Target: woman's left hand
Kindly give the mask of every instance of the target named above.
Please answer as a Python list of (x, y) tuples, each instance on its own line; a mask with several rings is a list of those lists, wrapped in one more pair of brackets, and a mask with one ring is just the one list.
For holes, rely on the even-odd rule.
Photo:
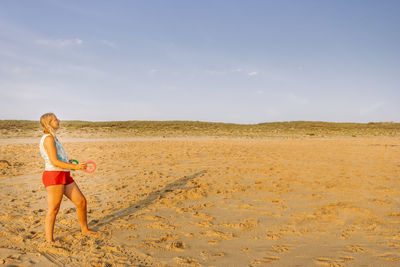
[(75, 169), (80, 170), (85, 170), (87, 167), (87, 163), (79, 163), (78, 165), (77, 163), (77, 168)]

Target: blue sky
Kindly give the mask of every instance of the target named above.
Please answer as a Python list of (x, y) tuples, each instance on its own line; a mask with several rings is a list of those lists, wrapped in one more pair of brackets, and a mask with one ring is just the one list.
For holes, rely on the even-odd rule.
[(19, 119), (38, 120), (41, 114), (51, 111), (56, 113), (61, 120), (192, 120), (239, 123), (253, 123), (302, 120), (344, 122), (400, 121), (400, 1), (339, 0), (245, 1), (224, 0), (180, 1), (169, 0), (117, 1), (5, 0), (0, 2), (0, 119)]

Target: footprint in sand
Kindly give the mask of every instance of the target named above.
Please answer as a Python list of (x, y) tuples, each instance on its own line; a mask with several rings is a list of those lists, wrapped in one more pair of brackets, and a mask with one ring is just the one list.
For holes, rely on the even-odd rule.
[(221, 257), (227, 255), (223, 252), (215, 252), (217, 253), (213, 253), (212, 256), (219, 257)]
[(381, 259), (387, 261), (395, 262), (400, 261), (400, 254), (398, 253), (397, 253), (387, 252), (389, 253), (385, 253), (378, 256)]
[(182, 241), (174, 241), (172, 242), (165, 247), (169, 250), (176, 250), (180, 251), (187, 248), (187, 245)]
[(203, 221), (202, 221), (198, 223), (197, 222), (197, 226), (204, 228), (208, 228), (214, 225), (213, 224), (213, 223), (207, 220)]
[(275, 233), (270, 231), (270, 232), (267, 233), (264, 237), (265, 239), (274, 240), (278, 240), (282, 237), (281, 236), (279, 233)]
[(345, 261), (345, 262), (354, 260), (354, 257), (348, 256), (340, 256), (342, 257), (338, 257), (341, 259)]
[(337, 266), (341, 266), (341, 264), (336, 262), (332, 259), (324, 257), (320, 257), (315, 259), (315, 263), (321, 265), (336, 267)]
[(387, 205), (391, 205), (393, 201), (392, 201), (388, 199), (381, 199), (373, 198), (375, 199), (370, 199), (371, 202), (377, 205), (383, 206)]
[(349, 256), (342, 256), (338, 258), (340, 259), (334, 259), (326, 257), (320, 257), (315, 259), (315, 263), (320, 265), (331, 266), (335, 267), (338, 266), (343, 266), (344, 263), (354, 260), (354, 258)]
[(354, 252), (363, 252), (365, 251), (364, 248), (360, 247), (362, 246), (356, 245), (350, 245), (346, 246), (347, 251)]
[(254, 218), (248, 218), (240, 221), (240, 223), (233, 223), (229, 222), (220, 224), (222, 227), (235, 229), (244, 230), (250, 231), (256, 228), (258, 224), (258, 219)]
[(209, 237), (216, 237), (220, 239), (229, 240), (230, 240), (236, 237), (236, 235), (232, 233), (226, 232), (224, 232), (212, 230), (211, 231), (201, 232), (201, 234), (202, 234)]
[(272, 261), (275, 261), (280, 260), (280, 257), (274, 256), (268, 256), (264, 257), (264, 259)]
[(21, 257), (22, 256), (16, 255), (10, 255), (5, 258), (0, 260), (0, 264), (5, 264), (9, 266), (14, 266), (14, 264), (20, 264), (22, 262)]
[(157, 243), (159, 243), (167, 241), (171, 239), (176, 240), (180, 237), (177, 235), (166, 234), (168, 235), (161, 237), (161, 238), (156, 240)]
[(167, 219), (161, 216), (141, 216), (141, 218), (145, 220), (154, 221), (164, 220)]
[(280, 260), (280, 257), (274, 256), (266, 256), (261, 259), (253, 260), (255, 261), (251, 262), (250, 267), (257, 266), (261, 265), (262, 266), (266, 264), (266, 263), (270, 263), (275, 262)]
[(285, 252), (289, 251), (289, 247), (284, 245), (276, 245), (272, 246), (272, 251), (275, 252), (282, 253), (280, 252)]
[(199, 266), (199, 263), (198, 265), (197, 260), (190, 257), (175, 257), (174, 260), (179, 264), (196, 264), (193, 266)]
[(355, 230), (351, 228), (347, 229), (345, 229), (340, 236), (341, 239), (347, 239), (351, 237), (355, 232)]
[(155, 223), (147, 224), (146, 227), (154, 229), (173, 230), (177, 229), (176, 228), (176, 227), (167, 223), (161, 222), (153, 222)]

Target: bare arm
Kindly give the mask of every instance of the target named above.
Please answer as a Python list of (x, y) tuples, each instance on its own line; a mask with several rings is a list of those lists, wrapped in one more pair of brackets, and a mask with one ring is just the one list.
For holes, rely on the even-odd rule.
[(45, 138), (44, 143), (44, 147), (46, 150), (51, 164), (57, 167), (64, 169), (75, 169), (82, 170), (86, 169), (86, 163), (75, 164), (67, 163), (62, 161), (57, 158), (57, 152), (55, 144), (54, 137), (50, 135)]

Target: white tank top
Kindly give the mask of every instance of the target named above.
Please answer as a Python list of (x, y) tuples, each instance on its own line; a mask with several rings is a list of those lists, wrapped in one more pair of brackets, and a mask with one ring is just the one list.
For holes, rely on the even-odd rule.
[[(49, 159), (46, 149), (44, 148), (44, 144), (43, 144), (46, 137), (50, 135), (51, 134), (45, 134), (41, 139), (40, 144), (39, 146), (41, 155), (45, 162), (45, 171), (70, 171), (70, 169), (63, 169), (52, 165)], [(68, 163), (69, 163), (69, 161), (65, 151), (61, 144), (55, 136), (54, 138), (57, 154), (58, 161), (59, 160)]]

